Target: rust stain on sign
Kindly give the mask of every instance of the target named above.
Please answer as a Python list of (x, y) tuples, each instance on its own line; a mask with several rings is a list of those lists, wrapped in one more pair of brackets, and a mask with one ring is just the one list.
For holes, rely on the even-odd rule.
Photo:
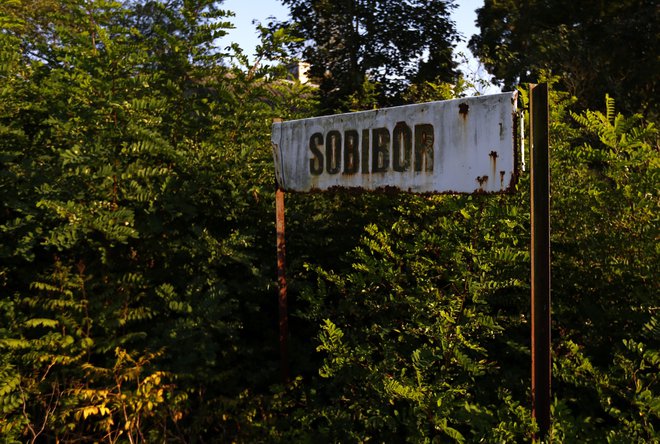
[[(330, 190), (338, 187), (371, 190), (391, 188), (418, 193), (483, 192), (489, 193), (506, 191), (515, 181), (517, 170), (514, 136), (516, 92), (444, 101), (432, 102), (385, 109), (290, 121), (273, 124), (272, 138), (277, 182), (283, 190), (304, 192)], [(473, 177), (497, 177), (502, 170), (505, 174), (499, 184), (496, 180), (486, 180), (476, 186)]]
[(463, 103), (459, 104), (459, 114), (465, 119), (467, 118), (469, 110), (469, 105), (466, 103)]

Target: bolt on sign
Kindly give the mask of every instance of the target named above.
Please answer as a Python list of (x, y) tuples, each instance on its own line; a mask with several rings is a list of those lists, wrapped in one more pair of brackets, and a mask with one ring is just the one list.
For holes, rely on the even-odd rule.
[(273, 123), (272, 139), (277, 182), (280, 188), (286, 191), (306, 192), (328, 190), (338, 187), (371, 190), (391, 188), (418, 193), (496, 193), (509, 191), (517, 180), (518, 153), (516, 142), (517, 119), (516, 112), (517, 92), (498, 94), (417, 104), (376, 110)]

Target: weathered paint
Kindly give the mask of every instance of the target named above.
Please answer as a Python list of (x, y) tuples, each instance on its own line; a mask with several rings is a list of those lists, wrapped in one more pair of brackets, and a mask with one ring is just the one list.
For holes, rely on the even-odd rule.
[(341, 187), (374, 190), (382, 188), (394, 188), (417, 193), (448, 192), (469, 193), (480, 192), (491, 193), (507, 191), (517, 178), (517, 156), (515, 142), (515, 128), (517, 92), (426, 103), (353, 113), (274, 123), (271, 130), (277, 182), (283, 190), (304, 192)]

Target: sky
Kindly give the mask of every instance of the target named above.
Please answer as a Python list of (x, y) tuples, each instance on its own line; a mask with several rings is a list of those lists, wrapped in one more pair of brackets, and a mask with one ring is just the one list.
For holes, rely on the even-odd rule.
[[(228, 19), (234, 24), (235, 29), (230, 30), (228, 36), (222, 39), (221, 44), (237, 43), (248, 55), (253, 56), (255, 46), (258, 44), (258, 35), (252, 20), (258, 20), (263, 24), (267, 24), (271, 16), (279, 20), (288, 20), (288, 9), (278, 0), (225, 0), (221, 8), (235, 12), (235, 16)], [(476, 73), (481, 78), (487, 77), (486, 73), (481, 69), (478, 62), (473, 58), (466, 45), (470, 37), (478, 31), (475, 24), (476, 16), (475, 10), (483, 5), (483, 0), (456, 0), (457, 7), (453, 10), (452, 17), (464, 41), (458, 44), (455, 52), (463, 52), (469, 59), (468, 64), (461, 67), (468, 79)], [(499, 92), (492, 89), (483, 92)]]

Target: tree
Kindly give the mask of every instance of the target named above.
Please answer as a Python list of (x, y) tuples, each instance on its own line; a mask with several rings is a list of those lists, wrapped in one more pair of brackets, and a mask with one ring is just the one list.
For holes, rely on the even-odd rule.
[[(16, 1), (0, 4), (0, 175), (0, 434), (9, 442), (43, 441), (164, 442), (175, 437), (230, 436), (237, 427), (228, 410), (245, 387), (263, 384), (269, 377), (268, 331), (269, 311), (260, 307), (268, 292), (272, 268), (259, 255), (272, 257), (266, 240), (273, 230), (269, 194), (273, 192), (269, 132), (273, 116), (290, 118), (307, 111), (309, 90), (283, 81), (268, 67), (245, 72), (212, 45), (225, 30), (224, 13), (213, 0), (122, 2), (107, 0), (66, 0), (59, 2)], [(43, 7), (55, 14), (50, 23), (43, 23)]]
[(572, 1), (568, 0), (534, 1), (513, 0), (499, 1), (487, 0), (482, 8), (477, 10), (480, 33), (470, 40), (470, 48), (500, 83), (509, 88), (521, 83), (538, 81), (539, 75), (545, 71), (560, 77), (558, 87), (578, 97), (580, 109), (598, 108), (606, 92), (614, 97), (622, 110), (629, 113), (640, 112), (657, 117), (658, 95), (657, 86), (660, 61), (657, 56), (660, 15), (656, 2), (651, 0), (599, 1)]
[(452, 58), (453, 45), (458, 39), (454, 23), (450, 19), (450, 11), (454, 6), (452, 0), (421, 1), (417, 0), (395, 1), (373, 0), (282, 0), (291, 10), (292, 24), (306, 43), (301, 56), (311, 63), (311, 74), (320, 84), (323, 110), (327, 112), (346, 109), (346, 101), (350, 95), (364, 94), (365, 77), (380, 86), (380, 105), (400, 103), (402, 90), (412, 82), (432, 81), (440, 80), (452, 82), (457, 78), (456, 65)]

